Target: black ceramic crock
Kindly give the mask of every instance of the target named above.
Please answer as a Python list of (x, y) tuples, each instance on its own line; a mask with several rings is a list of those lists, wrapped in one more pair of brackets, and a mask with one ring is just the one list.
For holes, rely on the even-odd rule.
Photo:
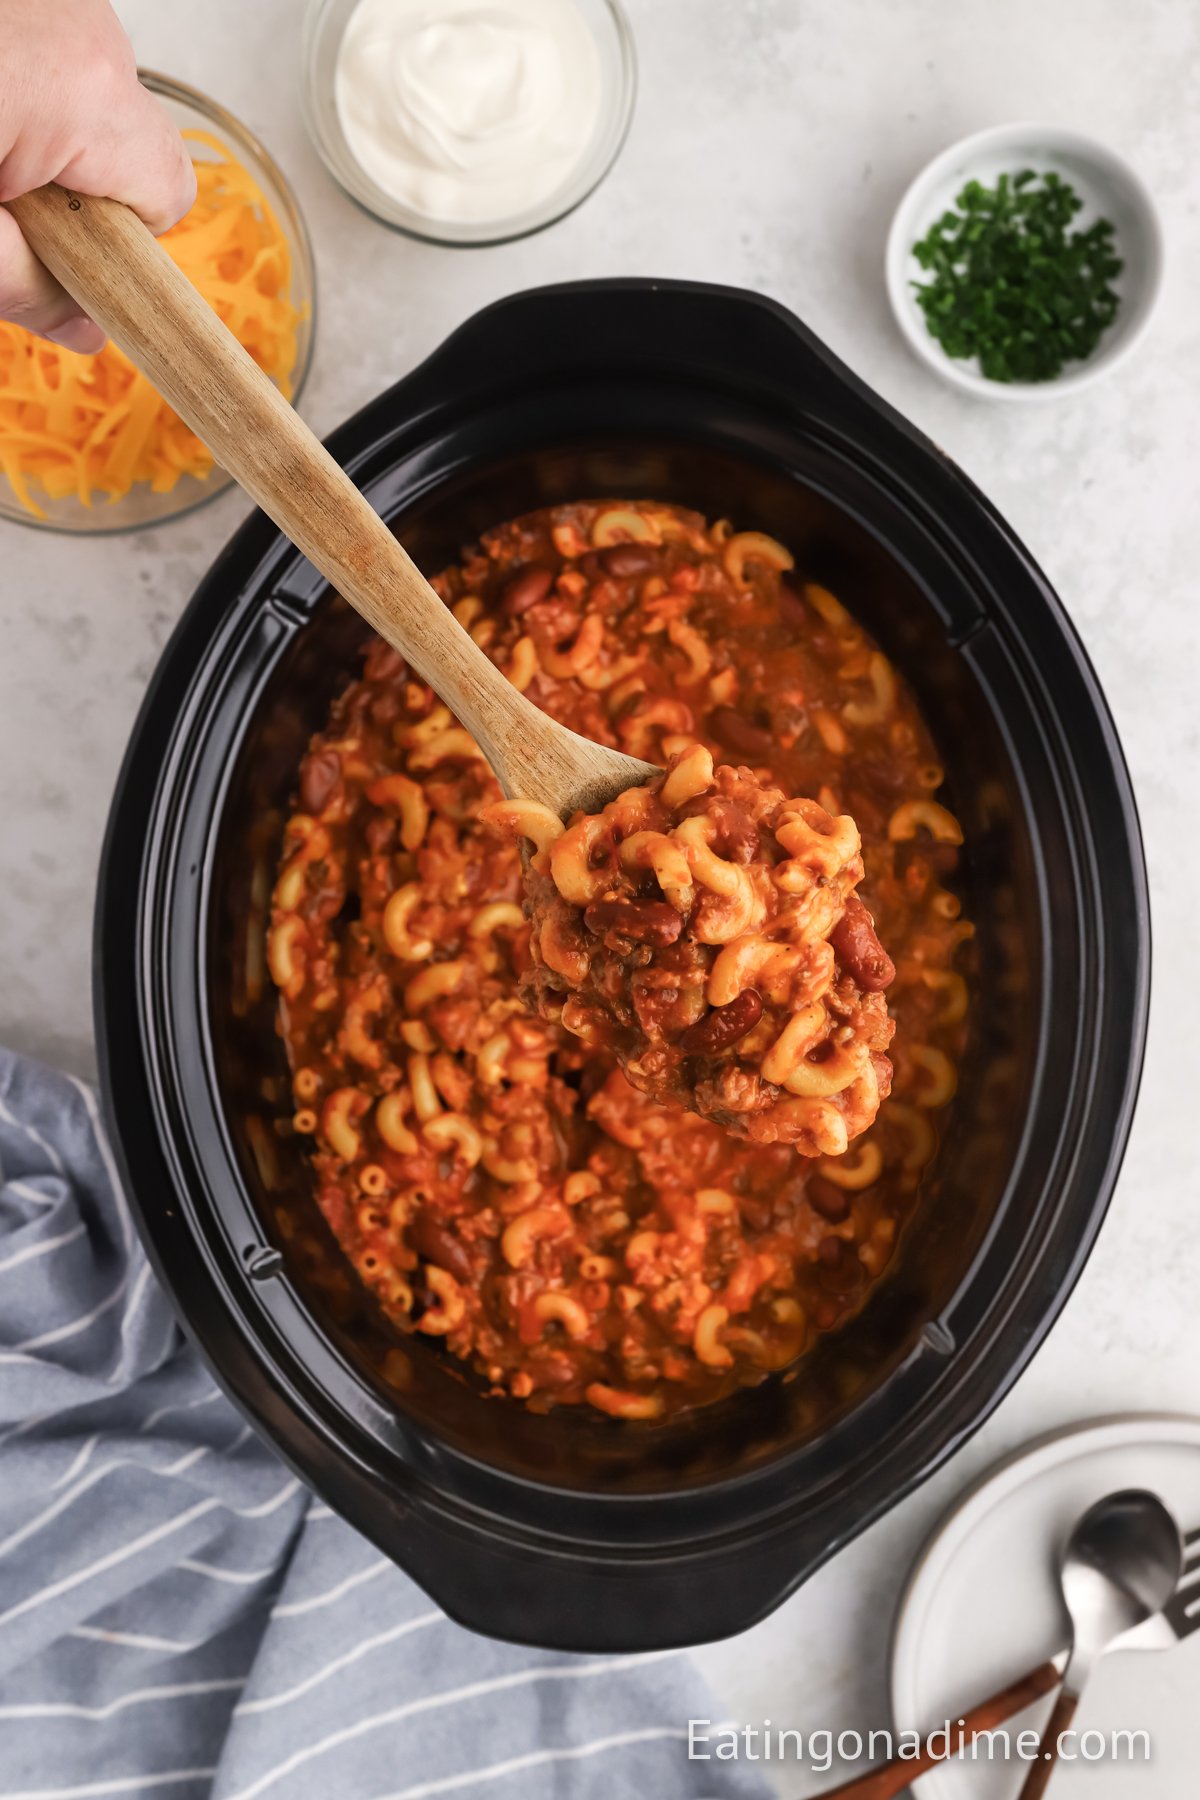
[(261, 515), (240, 530), (201, 586), (163, 656), (134, 734), (110, 820), (100, 885), (96, 999), (105, 1097), (123, 1171), (155, 1266), (221, 1384), (312, 1486), (468, 1626), (507, 1638), (577, 1649), (645, 1649), (707, 1640), (747, 1628), (941, 1463), (980, 1424), (1028, 1361), (1069, 1294), (1103, 1218), (1127, 1135), (1142, 1055), (1148, 982), (1148, 902), (1135, 809), (1118, 743), (1097, 682), (1052, 590), (1013, 534), (963, 474), (777, 305), (743, 292), (684, 284), (622, 281), (532, 291), (488, 309), (455, 333), (432, 358), (335, 434), (330, 446), (430, 572), (488, 524), (558, 500), (612, 494), (664, 497), (774, 533), (857, 613), (918, 691), (949, 771), (947, 798), (967, 832), (962, 898), (978, 929), (972, 1041), (936, 1156), (893, 1268), (858, 1316), (796, 1371), (659, 1427), (628, 1427), (569, 1408), (542, 1418), (492, 1397), (434, 1346), (409, 1339), (406, 1359), (333, 1254), (324, 1281), (313, 1272), (324, 1234), (297, 1151), (273, 1127), (291, 1107), (261, 947), (269, 873), (300, 752), (355, 662), (365, 629)]

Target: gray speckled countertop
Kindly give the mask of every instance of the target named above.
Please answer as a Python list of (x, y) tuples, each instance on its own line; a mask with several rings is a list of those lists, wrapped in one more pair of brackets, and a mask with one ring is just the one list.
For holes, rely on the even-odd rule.
[[(952, 1464), (749, 1637), (703, 1655), (731, 1713), (811, 1728), (881, 1722), (887, 1613), (910, 1557), (933, 1519), (970, 1475), (1035, 1431), (1092, 1412), (1193, 1406), (1200, 1350), (1194, 1054), (1189, 1023), (1200, 977), (1196, 930), (1200, 595), (1200, 113), (1194, 104), (1200, 13), (1191, 0), (1010, 0), (836, 0), (627, 0), (639, 43), (642, 83), (633, 133), (612, 178), (573, 218), (529, 241), (480, 253), (427, 248), (386, 232), (341, 197), (307, 142), (297, 100), (301, 0), (117, 0), (141, 60), (212, 92), (261, 133), (293, 179), (316, 241), (320, 286), (317, 357), (302, 411), (323, 434), (419, 360), (471, 311), (512, 290), (557, 279), (631, 273), (719, 279), (775, 294), (958, 460), (1007, 515), (1054, 580), (1092, 655), (1118, 721), (1142, 808), (1153, 888), (1157, 982), (1142, 1100), (1117, 1199), (1095, 1255), (1048, 1345), (988, 1426)], [(156, 658), (197, 580), (248, 508), (236, 491), (174, 526), (116, 539), (68, 540), (0, 524), (0, 766), (4, 771), (0, 869), (0, 1039), (85, 1074), (93, 1069), (89, 981), (92, 893), (105, 816), (127, 735)], [(1056, 120), (1104, 136), (1136, 162), (1159, 199), (1168, 238), (1168, 286), (1153, 337), (1126, 369), (1073, 401), (1013, 409), (974, 403), (939, 385), (905, 350), (888, 315), (881, 282), (882, 235), (901, 189), (928, 155), (968, 130), (1020, 117)], [(800, 1773), (787, 1791), (806, 1794), (820, 1784)]]

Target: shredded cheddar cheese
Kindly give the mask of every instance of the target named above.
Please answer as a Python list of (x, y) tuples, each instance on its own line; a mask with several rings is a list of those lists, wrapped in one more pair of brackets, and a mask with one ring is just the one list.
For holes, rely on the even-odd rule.
[[(173, 491), (182, 475), (205, 479), (213, 467), (212, 455), (122, 352), (110, 342), (97, 356), (82, 356), (32, 335), (16, 325), (0, 320), (0, 467), (19, 503), (36, 518), (47, 517), (40, 499), (59, 500), (74, 494), (89, 508), (98, 494), (116, 503), (137, 483), (147, 483), (156, 494)], [(297, 357), (297, 332), (303, 316), (291, 299), (291, 253), (285, 233), (257, 183), (216, 138), (194, 129), (183, 136), (214, 153), (217, 160), (196, 160), (197, 200), (187, 216), (161, 238), (163, 246), (250, 354), (290, 400)]]

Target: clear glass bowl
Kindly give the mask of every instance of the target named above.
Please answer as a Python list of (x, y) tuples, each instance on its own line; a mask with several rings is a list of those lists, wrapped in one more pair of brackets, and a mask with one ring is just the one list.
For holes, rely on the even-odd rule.
[(602, 88), (601, 109), (593, 139), (567, 182), (534, 207), (504, 220), (468, 224), (434, 219), (408, 208), (381, 189), (356, 160), (343, 133), (335, 98), (335, 74), (342, 37), (359, 0), (312, 0), (303, 26), (303, 96), (306, 119), (314, 142), (330, 173), (350, 197), (384, 223), (414, 238), (449, 246), (486, 246), (512, 241), (544, 229), (574, 209), (598, 186), (612, 166), (626, 138), (632, 116), (637, 86), (636, 56), (631, 28), (618, 0), (574, 0), (594, 39), (600, 62)]
[[(298, 400), (311, 365), (316, 305), (314, 260), (308, 232), (290, 185), (261, 142), (231, 114), (198, 91), (158, 73), (141, 70), (140, 81), (161, 100), (180, 129), (204, 130), (221, 142), (236, 161), (247, 169), (268, 199), (288, 240), (291, 256), (291, 299), (302, 315), (297, 334), (297, 360), (292, 374), (293, 400)], [(98, 494), (89, 509), (76, 495), (54, 500), (34, 488), (33, 496), (47, 513), (44, 519), (34, 517), (18, 502), (0, 473), (0, 516), (35, 528), (87, 535), (110, 534), (163, 523), (205, 504), (232, 485), (232, 477), (215, 465), (205, 478), (183, 474), (171, 492), (155, 493), (148, 483), (139, 483), (117, 501)], [(191, 146), (197, 160), (213, 155), (203, 144)]]

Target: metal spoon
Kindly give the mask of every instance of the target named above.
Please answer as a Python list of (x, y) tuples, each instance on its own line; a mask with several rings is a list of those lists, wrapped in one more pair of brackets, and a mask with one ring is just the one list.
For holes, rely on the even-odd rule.
[(1179, 1582), (1184, 1552), (1178, 1525), (1159, 1497), (1142, 1490), (1126, 1490), (1103, 1498), (1076, 1522), (1064, 1549), (1060, 1570), (1061, 1587), (1073, 1630), (1072, 1646), (1059, 1695), (1021, 1792), (1020, 1800), (1041, 1800), (1055, 1767), (1060, 1737), (1070, 1727), (1084, 1686), (1098, 1660), (1121, 1635), (1161, 1611)]

